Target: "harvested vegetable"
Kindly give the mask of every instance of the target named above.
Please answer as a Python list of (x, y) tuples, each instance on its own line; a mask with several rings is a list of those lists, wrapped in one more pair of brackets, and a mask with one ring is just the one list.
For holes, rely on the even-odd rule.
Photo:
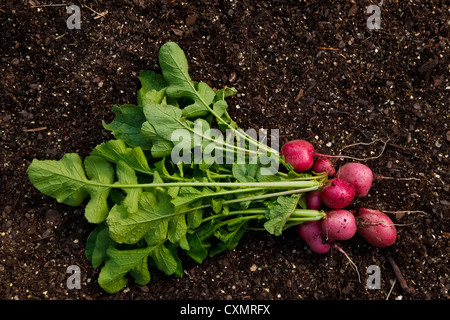
[(284, 156), (285, 161), (293, 167), (294, 171), (299, 173), (308, 171), (312, 166), (314, 161), (313, 158), (314, 148), (312, 144), (304, 140), (292, 140), (283, 145), (281, 149), (281, 155)]
[(350, 211), (342, 209), (337, 210), (332, 210), (328, 211), (325, 218), (321, 221), (321, 225), (322, 229), (326, 236), (331, 241), (340, 241), (347, 240), (353, 237), (356, 232), (357, 228), (356, 221), (354, 215)]
[(323, 204), (320, 197), (320, 191), (316, 190), (317, 191), (312, 191), (307, 194), (305, 200), (306, 207), (310, 209), (314, 209), (317, 210), (321, 208)]
[(326, 172), (328, 175), (328, 177), (332, 177), (336, 174), (336, 170), (332, 162), (326, 157), (319, 157), (319, 158), (315, 160), (312, 167), (312, 171), (316, 173)]
[(355, 196), (355, 190), (353, 185), (343, 179), (333, 178), (326, 183), (323, 188), (321, 192), (321, 200), (328, 208), (335, 209), (341, 209), (346, 207), (351, 203)]
[[(137, 94), (137, 103), (112, 107), (116, 117), (111, 123), (103, 122), (103, 127), (112, 132), (115, 139), (101, 143), (83, 160), (75, 153), (67, 153), (59, 160), (33, 160), (28, 169), (30, 182), (42, 193), (70, 206), (85, 206), (85, 219), (95, 225), (87, 240), (85, 254), (95, 269), (100, 269), (98, 283), (106, 292), (113, 293), (125, 288), (131, 276), (137, 284), (144, 285), (150, 281), (150, 267), (155, 267), (168, 275), (182, 276), (183, 268), (180, 253), (199, 263), (224, 251), (234, 249), (247, 230), (263, 230), (277, 236), (293, 226), (314, 252), (324, 254), (333, 246), (340, 249), (334, 241), (350, 238), (353, 232), (350, 226), (344, 226), (342, 222), (352, 222), (350, 217), (339, 218), (326, 209), (343, 209), (352, 202), (357, 190), (360, 197), (369, 189), (361, 189), (358, 181), (348, 182), (350, 175), (341, 167), (341, 178), (327, 179), (334, 175), (334, 167), (328, 159), (320, 158), (314, 162), (312, 157), (324, 155), (314, 153), (314, 145), (304, 140), (296, 140), (286, 143), (280, 151), (265, 144), (240, 128), (227, 112), (228, 104), (226, 99), (238, 93), (234, 88), (213, 89), (204, 82), (193, 81), (188, 72), (188, 64), (184, 53), (176, 43), (168, 42), (161, 47), (158, 56), (162, 74), (144, 69), (139, 75), (141, 87)], [(374, 218), (360, 209), (358, 229), (359, 234), (378, 246), (392, 242), (393, 235), (380, 243), (376, 234), (387, 233), (379, 230), (372, 231)]]
[(384, 213), (378, 210), (371, 209), (365, 208), (359, 208), (358, 213), (357, 220), (357, 233), (369, 243), (376, 247), (386, 247), (391, 245), (395, 243), (397, 237), (397, 233), (396, 228), (392, 220)]
[(310, 248), (315, 252), (319, 254), (324, 254), (330, 250), (330, 244), (327, 240), (325, 235), (321, 227), (321, 223), (318, 221), (309, 221), (311, 222), (306, 222), (297, 226), (296, 228), (298, 233), (303, 240), (306, 241)]
[(354, 162), (356, 163), (347, 163), (338, 169), (338, 171), (336, 174), (336, 178), (342, 179), (349, 182), (354, 186), (356, 193), (356, 197), (363, 197), (367, 195), (372, 184), (373, 176), (372, 170), (367, 166), (363, 164)]

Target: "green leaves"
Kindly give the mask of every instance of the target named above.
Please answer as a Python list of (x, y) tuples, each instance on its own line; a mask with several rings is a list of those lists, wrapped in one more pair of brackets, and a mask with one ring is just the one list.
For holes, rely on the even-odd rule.
[(77, 154), (70, 153), (64, 155), (60, 161), (49, 160), (43, 161), (34, 159), (28, 169), (28, 175), (30, 180), (36, 188), (44, 194), (53, 197), (59, 202), (72, 206), (79, 206), (89, 195), (91, 199), (86, 205), (85, 214), (88, 221), (94, 223), (99, 223), (103, 221), (108, 211), (107, 200), (114, 177), (114, 172), (110, 164), (105, 160), (99, 157), (93, 156), (87, 157), (84, 163), (86, 171), (85, 173), (82, 162), (80, 158)]
[(197, 94), (192, 81), (189, 75), (188, 68), (188, 63), (184, 53), (176, 43), (172, 42), (168, 42), (161, 47), (159, 53), (159, 62), (164, 79), (170, 84), (166, 91), (167, 95), (173, 98), (180, 98), (185, 97), (196, 101)]
[(149, 103), (144, 106), (144, 113), (148, 120), (142, 125), (142, 135), (152, 142), (151, 152), (153, 157), (158, 158), (170, 156), (173, 148), (175, 144), (172, 140), (172, 135), (175, 130), (182, 130), (183, 133), (187, 131), (189, 141), (193, 140), (191, 131), (193, 131), (193, 123), (187, 120), (182, 117), (182, 110), (174, 106)]
[(112, 131), (115, 137), (124, 141), (131, 146), (139, 146), (145, 150), (150, 150), (152, 143), (142, 136), (141, 131), (142, 124), (146, 121), (143, 111), (142, 105), (136, 105), (128, 104), (120, 106), (115, 105), (112, 110), (116, 115), (115, 120), (109, 124), (103, 121), (103, 125), (105, 129)]
[(146, 157), (141, 147), (140, 146), (133, 148), (128, 147), (123, 140), (112, 140), (105, 143), (98, 145), (91, 153), (91, 155), (95, 155), (101, 157), (110, 162), (117, 163), (121, 161), (125, 163), (134, 170), (139, 172), (152, 174)]
[(109, 247), (106, 252), (107, 258), (106, 262), (100, 272), (98, 281), (101, 287), (108, 293), (114, 293), (126, 286), (128, 279), (124, 276), (130, 272), (137, 283), (142, 285), (147, 284), (150, 280), (150, 274), (148, 269), (147, 258), (152, 249), (153, 248), (144, 248), (124, 250), (119, 250), (114, 247)]
[(87, 178), (84, 171), (80, 157), (76, 154), (70, 153), (64, 155), (61, 161), (41, 161), (34, 158), (28, 169), (28, 175), (30, 180), (35, 187), (44, 194), (53, 197), (59, 202), (72, 206), (77, 206), (81, 204), (83, 200), (87, 197), (88, 193), (83, 187)]
[(276, 198), (276, 200), (272, 202), (267, 205), (268, 209), (269, 209), (266, 215), (267, 220), (264, 224), (264, 228), (270, 233), (276, 235), (281, 235), (284, 226), (290, 217), (297, 207), (300, 198), (300, 194), (295, 194), (291, 196), (285, 196)]
[[(171, 204), (166, 198), (159, 200), (152, 192), (144, 192), (140, 198), (138, 208), (136, 212), (129, 212), (124, 205), (116, 205), (112, 208), (107, 220), (107, 223), (110, 229), (110, 234), (113, 239), (120, 243), (133, 244), (137, 242), (147, 235), (147, 242), (155, 243), (169, 238), (174, 240), (174, 242), (179, 241), (181, 237), (177, 232), (182, 232), (181, 228), (175, 228), (183, 224), (178, 219), (179, 213), (175, 213)], [(174, 228), (170, 228), (171, 233), (168, 236), (169, 228), (169, 223), (173, 223), (177, 226)], [(184, 221), (184, 230), (186, 230), (186, 224)]]
[[(320, 184), (315, 176), (284, 174), (262, 175), (262, 163), (250, 161), (250, 153), (246, 152), (245, 145), (256, 142), (245, 135), (228, 115), (226, 98), (238, 93), (234, 88), (224, 88), (216, 91), (204, 82), (193, 81), (189, 76), (186, 56), (176, 43), (170, 42), (160, 47), (159, 58), (162, 74), (144, 70), (138, 76), (142, 86), (137, 93), (137, 103), (112, 107), (116, 117), (110, 124), (103, 122), (104, 128), (111, 131), (116, 139), (100, 143), (83, 162), (76, 153), (65, 154), (61, 160), (33, 160), (28, 169), (29, 180), (42, 193), (70, 206), (85, 205), (85, 217), (91, 223), (96, 224), (87, 240), (85, 255), (94, 268), (101, 268), (98, 281), (105, 292), (114, 293), (126, 286), (131, 276), (137, 284), (146, 284), (151, 280), (150, 267), (155, 267), (168, 275), (182, 276), (182, 263), (178, 255), (181, 251), (198, 263), (221, 252), (235, 248), (249, 227), (263, 228), (274, 235), (280, 235), (286, 226), (301, 223), (302, 219), (320, 219), (320, 212), (303, 210), (290, 220), (298, 205), (305, 206), (298, 193), (304, 188), (318, 188)], [(244, 159), (245, 163), (219, 163), (220, 154), (216, 151), (231, 151), (231, 160)], [(229, 128), (243, 144), (238, 145), (233, 139), (216, 139), (215, 133), (221, 134)], [(174, 155), (179, 155), (182, 161), (175, 161)]]
[(92, 155), (85, 159), (85, 169), (87, 175), (91, 181), (100, 183), (106, 186), (96, 185), (85, 185), (84, 188), (89, 194), (91, 198), (85, 208), (85, 215), (87, 220), (92, 223), (99, 223), (103, 221), (108, 213), (109, 210), (107, 202), (109, 194), (111, 189), (108, 185), (112, 184), (114, 180), (114, 170), (110, 164), (102, 158)]

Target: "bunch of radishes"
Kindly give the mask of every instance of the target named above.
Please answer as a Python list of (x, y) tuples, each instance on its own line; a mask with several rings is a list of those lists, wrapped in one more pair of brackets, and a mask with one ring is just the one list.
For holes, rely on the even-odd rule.
[(391, 219), (381, 211), (364, 208), (358, 208), (356, 218), (353, 212), (345, 209), (356, 197), (360, 198), (366, 196), (372, 184), (373, 176), (372, 170), (364, 164), (354, 162), (345, 164), (336, 171), (334, 165), (328, 158), (340, 156), (328, 156), (316, 153), (312, 144), (304, 140), (293, 140), (282, 146), (281, 153), (287, 163), (293, 166), (294, 171), (301, 173), (302, 172), (312, 171), (316, 173), (327, 172), (329, 179), (320, 191), (314, 191), (306, 194), (306, 206), (311, 209), (325, 209), (327, 214), (323, 220), (306, 222), (297, 226), (297, 230), (301, 238), (305, 240), (313, 251), (317, 253), (326, 253), (336, 242), (350, 239), (357, 233), (368, 242), (377, 247), (385, 247), (391, 245), (395, 242), (397, 235), (396, 229)]

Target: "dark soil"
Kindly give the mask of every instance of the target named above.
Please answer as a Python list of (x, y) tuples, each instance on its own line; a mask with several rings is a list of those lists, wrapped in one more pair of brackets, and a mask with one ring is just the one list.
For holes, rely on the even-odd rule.
[[(81, 29), (68, 30), (66, 6), (32, 7), (45, 1), (6, 1), (0, 5), (0, 133), (1, 137), (0, 248), (0, 299), (252, 299), (447, 300), (449, 287), (450, 129), (449, 123), (450, 69), (450, 7), (447, 1), (385, 1), (381, 8), (381, 30), (368, 30), (366, 8), (376, 1), (273, 0), (259, 1), (168, 1), (125, 0), (121, 1), (75, 1), (81, 8)], [(135, 102), (139, 83), (137, 76), (141, 69), (156, 69), (158, 48), (168, 40), (176, 41), (187, 54), (193, 79), (205, 81), (213, 87), (235, 86), (240, 94), (230, 99), (230, 113), (242, 128), (279, 128), (282, 143), (295, 137), (312, 141), (319, 152), (330, 154), (342, 153), (360, 158), (378, 157), (365, 162), (378, 175), (368, 196), (355, 202), (353, 207), (364, 206), (388, 211), (398, 227), (398, 240), (393, 246), (380, 249), (372, 247), (357, 236), (341, 245), (358, 267), (362, 282), (345, 256), (335, 250), (323, 255), (313, 254), (291, 229), (278, 238), (255, 230), (246, 234), (237, 248), (210, 259), (199, 265), (186, 260), (183, 278), (169, 277), (153, 269), (150, 285), (138, 286), (131, 281), (125, 289), (113, 296), (103, 292), (97, 282), (98, 270), (93, 270), (84, 255), (85, 240), (94, 226), (86, 222), (82, 208), (69, 207), (39, 193), (28, 181), (27, 168), (33, 158), (60, 159), (64, 153), (78, 152), (83, 158), (98, 144), (113, 137), (102, 127), (101, 120), (112, 121), (111, 106)], [(70, 264), (81, 267), (82, 289), (67, 289), (67, 271)], [(381, 273), (381, 289), (368, 289), (366, 269), (371, 265), (379, 266)], [(404, 280), (399, 280), (390, 261), (395, 261)], [(371, 145), (345, 146), (374, 141)], [(388, 142), (383, 152), (383, 140)]]

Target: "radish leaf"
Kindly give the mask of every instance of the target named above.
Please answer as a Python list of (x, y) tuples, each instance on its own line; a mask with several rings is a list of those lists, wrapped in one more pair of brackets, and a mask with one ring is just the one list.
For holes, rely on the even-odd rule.
[(140, 280), (141, 284), (146, 284), (150, 279), (150, 275), (147, 263), (147, 258), (153, 247), (124, 250), (119, 250), (114, 247), (109, 247), (106, 252), (107, 256), (106, 262), (102, 268), (99, 275), (98, 281), (102, 288), (109, 293), (113, 293), (118, 291), (125, 287), (128, 281), (128, 279), (124, 276), (132, 270), (136, 278)]
[(102, 122), (105, 129), (112, 131), (116, 139), (121, 139), (127, 143), (128, 145), (133, 147), (140, 146), (144, 150), (150, 150), (151, 146), (151, 142), (141, 135), (141, 130), (142, 124), (146, 121), (142, 105), (137, 105), (128, 104), (120, 106), (113, 106), (112, 110), (116, 115), (115, 119), (110, 123), (108, 124), (104, 121)]

